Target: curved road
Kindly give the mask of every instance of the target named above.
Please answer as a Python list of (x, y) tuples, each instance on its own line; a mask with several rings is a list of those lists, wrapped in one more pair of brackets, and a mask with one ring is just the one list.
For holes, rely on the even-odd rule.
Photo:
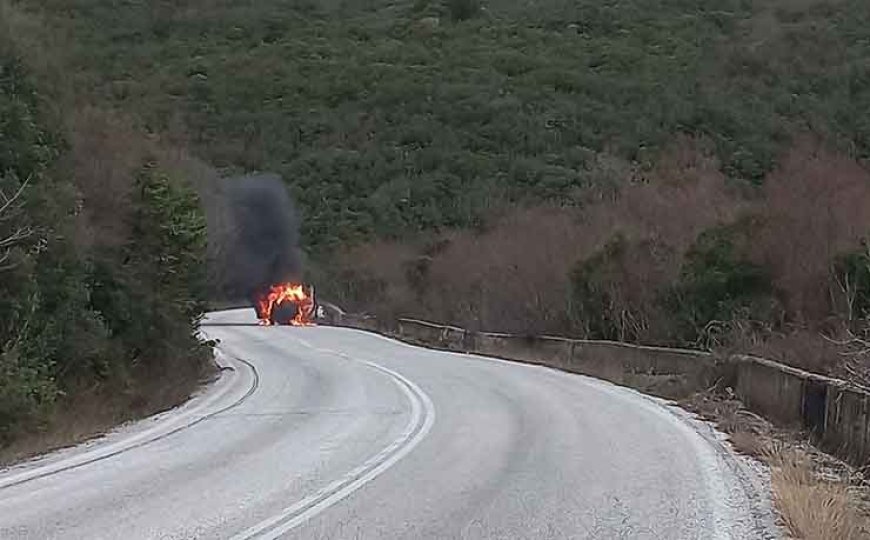
[(771, 538), (771, 521), (763, 479), (722, 447), (710, 429), (654, 399), (596, 380), (543, 368), (417, 348), (365, 332), (329, 327), (298, 328), (254, 326), (252, 309), (213, 313), (202, 330), (219, 341), (224, 376), (186, 406), (122, 429), (99, 441), (14, 467), (0, 474), (0, 538), (163, 539), (199, 538), (402, 539), (628, 538), (679, 539)]

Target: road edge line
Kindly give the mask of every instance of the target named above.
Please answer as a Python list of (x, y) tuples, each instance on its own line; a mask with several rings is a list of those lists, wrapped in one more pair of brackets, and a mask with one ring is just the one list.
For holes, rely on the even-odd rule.
[[(281, 511), (278, 515), (266, 519), (231, 537), (231, 540), (247, 540), (255, 538), (262, 540), (273, 540), (316, 516), (346, 498), (389, 469), (410, 453), (428, 434), (435, 420), (436, 414), (435, 407), (428, 395), (414, 383), (398, 373), (376, 363), (368, 361), (360, 362), (388, 375), (403, 393), (412, 405), (412, 418), (399, 437), (360, 466), (348, 472), (342, 477)], [(323, 350), (344, 357), (346, 355)]]
[[(200, 403), (187, 410), (166, 418), (158, 418), (172, 410), (139, 420), (127, 426), (134, 429), (137, 424), (144, 424), (150, 421), (158, 423), (138, 432), (134, 432), (115, 441), (94, 441), (93, 447), (82, 452), (47, 463), (39, 464), (40, 459), (51, 459), (52, 453), (13, 466), (0, 473), (0, 491), (104, 460), (163, 439), (194, 426), (207, 419), (239, 405), (249, 397), (259, 387), (259, 375), (255, 367), (245, 360), (226, 354), (230, 364), (237, 363), (236, 368), (244, 366), (251, 372), (251, 382), (244, 394), (230, 404), (213, 411), (206, 412), (216, 403), (236, 389), (236, 383), (242, 381), (242, 376), (225, 379), (223, 374), (218, 380), (228, 381), (221, 386), (212, 383), (208, 389), (192, 399), (199, 399)], [(81, 446), (73, 446), (56, 452), (73, 451)], [(218, 363), (216, 354), (215, 361), (219, 368), (228, 367)], [(14, 474), (15, 469), (25, 469)], [(103, 437), (113, 436), (111, 432)]]

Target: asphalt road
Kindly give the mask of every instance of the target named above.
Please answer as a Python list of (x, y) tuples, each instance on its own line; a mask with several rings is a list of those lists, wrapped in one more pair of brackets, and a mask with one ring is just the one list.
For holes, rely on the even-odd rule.
[(727, 451), (712, 430), (659, 400), (589, 378), (543, 368), (417, 348), (361, 331), (324, 327), (298, 328), (252, 326), (253, 310), (212, 313), (203, 331), (221, 342), (222, 377), (186, 406), (125, 428), (95, 443), (57, 453), (0, 473), (0, 538), (133, 539), (137, 538), (470, 539), (642, 538), (683, 539), (770, 538), (773, 530), (763, 475)]

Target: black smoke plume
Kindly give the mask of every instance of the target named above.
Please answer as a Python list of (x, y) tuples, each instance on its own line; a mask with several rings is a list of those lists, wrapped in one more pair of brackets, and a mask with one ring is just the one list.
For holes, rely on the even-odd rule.
[(214, 204), (209, 216), (210, 270), (213, 293), (221, 300), (251, 300), (263, 289), (275, 283), (301, 280), (301, 270), (297, 211), (280, 176), (273, 174), (257, 174), (220, 181), (218, 192), (211, 197)]

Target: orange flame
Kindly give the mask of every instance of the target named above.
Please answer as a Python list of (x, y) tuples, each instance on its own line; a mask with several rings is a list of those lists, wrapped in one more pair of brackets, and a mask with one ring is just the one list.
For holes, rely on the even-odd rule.
[[(307, 326), (313, 324), (312, 320), (314, 315), (314, 301), (311, 294), (307, 293), (303, 285), (296, 283), (284, 283), (274, 285), (264, 294), (257, 299), (257, 313), (260, 324), (268, 326), (276, 322), (283, 322), (295, 326)], [(286, 302), (294, 304), (296, 312), (292, 319), (285, 321), (274, 321), (273, 314), (275, 308)]]

